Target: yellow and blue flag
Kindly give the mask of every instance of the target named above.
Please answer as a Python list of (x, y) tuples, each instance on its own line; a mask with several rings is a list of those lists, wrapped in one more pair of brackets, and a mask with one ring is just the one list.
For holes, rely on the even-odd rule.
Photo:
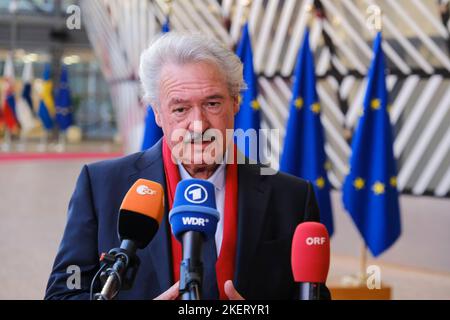
[[(247, 86), (247, 89), (242, 91), (240, 97), (240, 108), (235, 117), (235, 129), (241, 129), (246, 132), (249, 129), (254, 129), (256, 132), (256, 137), (258, 137), (260, 126), (260, 105), (257, 99), (258, 95), (258, 86), (257, 77), (254, 71), (252, 48), (248, 22), (243, 26), (242, 36), (237, 48), (236, 53), (243, 64), (243, 74), (244, 80)], [(244, 139), (237, 139), (237, 146), (246, 156), (256, 160), (259, 156), (254, 151), (259, 149), (257, 144), (255, 148), (250, 148), (250, 146), (245, 144)], [(259, 143), (259, 141), (253, 141), (254, 143)]]
[(43, 125), (46, 130), (50, 130), (54, 127), (55, 108), (53, 96), (53, 87), (50, 70), (50, 65), (46, 64), (43, 75), (43, 83), (41, 92), (40, 97), (38, 112), (39, 117)]
[(64, 131), (73, 124), (72, 107), (71, 95), (68, 80), (68, 72), (66, 66), (62, 66), (59, 86), (56, 97), (55, 101), (56, 107), (56, 121), (60, 129)]
[[(143, 141), (142, 143), (141, 150), (145, 150), (153, 146), (163, 135), (162, 129), (156, 124), (154, 112), (151, 105), (147, 105), (147, 113), (145, 118), (144, 133)], [(170, 31), (170, 26), (169, 19), (168, 17), (162, 27), (162, 33), (166, 33)]]
[(290, 105), (290, 112), (287, 124), (283, 152), (280, 164), (280, 170), (310, 181), (313, 183), (316, 197), (318, 202), (320, 213), (320, 220), (326, 227), (331, 236), (334, 231), (330, 194), (330, 184), (327, 177), (327, 170), (329, 166), (324, 149), (324, 133), (320, 118), (321, 108), (316, 89), (316, 82), (314, 62), (314, 58), (309, 43), (309, 29), (306, 28), (303, 43), (300, 49), (294, 75), (293, 94)]
[(388, 95), (385, 77), (385, 63), (382, 48), (382, 35), (378, 33), (374, 42), (374, 57), (368, 75), (368, 82), (363, 107), (363, 113), (360, 119), (352, 140), (352, 154), (350, 160), (350, 171), (344, 182), (343, 189), (343, 201), (345, 209), (349, 212), (360, 233), (373, 256), (377, 256), (390, 247), (401, 234), (400, 211), (396, 179), (396, 163), (393, 152), (393, 135), (388, 110)]

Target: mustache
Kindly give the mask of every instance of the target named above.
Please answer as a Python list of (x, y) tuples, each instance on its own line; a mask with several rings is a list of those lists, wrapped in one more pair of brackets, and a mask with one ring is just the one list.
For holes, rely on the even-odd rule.
[(196, 132), (189, 132), (191, 131), (186, 132), (186, 133), (183, 138), (183, 143), (187, 144), (191, 143), (212, 142), (216, 140), (216, 134), (214, 130), (206, 130), (206, 131), (202, 133)]

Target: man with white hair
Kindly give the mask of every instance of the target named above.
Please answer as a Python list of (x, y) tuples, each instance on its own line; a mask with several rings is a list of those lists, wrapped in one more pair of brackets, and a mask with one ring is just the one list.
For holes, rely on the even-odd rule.
[[(178, 299), (178, 285), (181, 254), (181, 247), (171, 234), (168, 218), (177, 182), (192, 178), (207, 179), (215, 185), (217, 209), (221, 215), (214, 239), (205, 244), (203, 254), (204, 272), (202, 299), (293, 299), (298, 296), (298, 288), (293, 279), (290, 262), (291, 241), (297, 224), (306, 221), (319, 221), (319, 212), (311, 183), (283, 173), (262, 174), (264, 167), (259, 164), (242, 163), (243, 155), (237, 152), (230, 131), (234, 126), (234, 117), (239, 110), (239, 94), (245, 87), (242, 72), (242, 64), (237, 56), (217, 41), (200, 35), (186, 35), (169, 32), (159, 38), (141, 55), (140, 74), (146, 100), (152, 105), (157, 123), (163, 130), (164, 137), (150, 149), (121, 158), (86, 165), (82, 170), (69, 206), (68, 221), (48, 284), (46, 294), (46, 299), (88, 299), (91, 280), (99, 268), (99, 254), (119, 245), (116, 228), (120, 203), (130, 186), (140, 177), (163, 184), (166, 197), (165, 215), (158, 231), (151, 243), (138, 253), (141, 263), (132, 289), (119, 292), (117, 299)], [(81, 289), (68, 289), (66, 283), (69, 275), (66, 271), (69, 265), (79, 265), (82, 274)], [(328, 290), (324, 287), (323, 296), (328, 297)]]

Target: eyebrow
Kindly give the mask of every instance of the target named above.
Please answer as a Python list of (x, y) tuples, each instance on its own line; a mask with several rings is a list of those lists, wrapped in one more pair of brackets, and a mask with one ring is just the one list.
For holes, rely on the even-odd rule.
[(179, 98), (172, 98), (169, 103), (170, 105), (174, 104), (185, 103), (190, 101)]
[(224, 96), (220, 94), (216, 94), (206, 97), (205, 101), (206, 100), (217, 99), (224, 99)]
[[(188, 100), (183, 99), (175, 97), (171, 99), (170, 100), (169, 105), (184, 103), (188, 103), (190, 101)], [(206, 97), (204, 100), (223, 99), (225, 98), (223, 95), (219, 94), (214, 94)]]

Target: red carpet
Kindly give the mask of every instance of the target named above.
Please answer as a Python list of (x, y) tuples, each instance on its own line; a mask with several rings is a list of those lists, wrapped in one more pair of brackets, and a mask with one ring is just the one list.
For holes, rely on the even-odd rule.
[(20, 152), (15, 152), (11, 153), (0, 153), (0, 161), (5, 161), (38, 160), (72, 160), (90, 158), (95, 158), (102, 159), (113, 158), (123, 156), (123, 153), (117, 152), (73, 152), (55, 153), (57, 152), (44, 153), (32, 152), (34, 153)]

